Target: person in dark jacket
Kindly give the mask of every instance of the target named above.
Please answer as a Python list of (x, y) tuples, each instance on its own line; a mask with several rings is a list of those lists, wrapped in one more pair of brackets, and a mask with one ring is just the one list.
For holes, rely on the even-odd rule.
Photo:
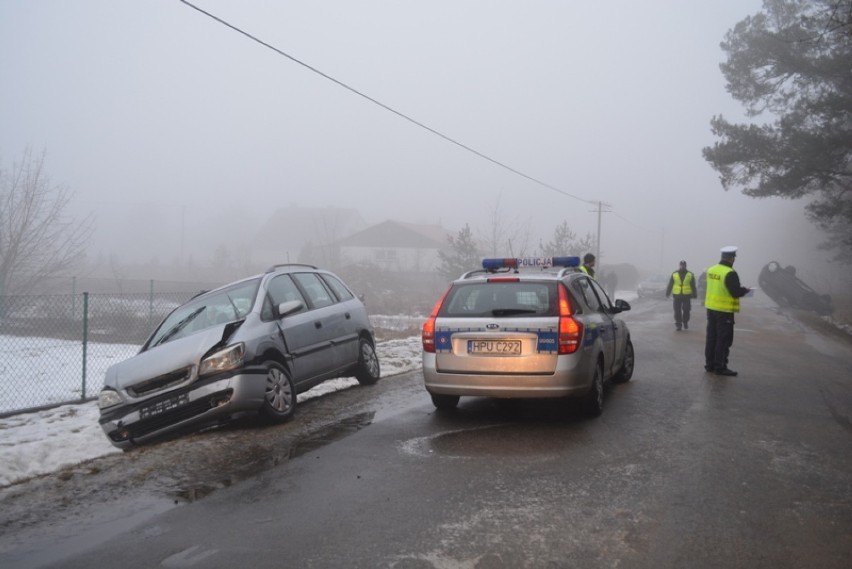
[(697, 285), (694, 274), (687, 269), (687, 264), (685, 260), (681, 260), (679, 264), (679, 269), (672, 274), (667, 285), (666, 293), (666, 297), (672, 296), (673, 300), (674, 318), (676, 330), (687, 329), (690, 317), (691, 309), (691, 300), (697, 297)]
[(704, 306), (707, 310), (707, 326), (705, 348), (705, 371), (724, 376), (736, 376), (737, 372), (728, 368), (728, 358), (734, 335), (734, 316), (740, 309), (740, 298), (750, 293), (751, 289), (743, 287), (733, 266), (736, 257), (737, 247), (729, 246), (721, 248), (721, 261), (707, 270), (707, 286)]

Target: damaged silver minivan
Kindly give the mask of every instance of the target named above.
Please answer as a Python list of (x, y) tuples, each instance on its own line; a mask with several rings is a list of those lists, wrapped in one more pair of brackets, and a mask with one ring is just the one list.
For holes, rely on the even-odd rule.
[(172, 433), (227, 421), (243, 414), (258, 414), (273, 422), (287, 421), (295, 411), (297, 395), (331, 378), (353, 376), (363, 385), (376, 383), (380, 376), (380, 365), (376, 354), (374, 334), (364, 305), (336, 275), (311, 265), (291, 264), (274, 266), (264, 273), (198, 295), (169, 314), (145, 342), (136, 356), (108, 367), (99, 399), (100, 423), (111, 443), (122, 450)]

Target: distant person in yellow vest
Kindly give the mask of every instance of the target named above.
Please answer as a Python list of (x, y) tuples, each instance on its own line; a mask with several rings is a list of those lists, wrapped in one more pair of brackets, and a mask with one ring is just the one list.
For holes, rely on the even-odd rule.
[(697, 288), (694, 274), (687, 269), (687, 264), (685, 260), (681, 260), (679, 264), (679, 269), (672, 274), (669, 280), (666, 291), (666, 297), (672, 296), (673, 300), (674, 318), (677, 331), (686, 330), (690, 319), (691, 305), (691, 300), (697, 297)]
[(586, 253), (583, 258), (583, 263), (580, 267), (581, 271), (589, 275), (590, 277), (595, 278), (595, 272), (594, 268), (596, 259), (595, 255), (591, 253)]
[(707, 286), (704, 306), (707, 310), (707, 322), (705, 352), (705, 370), (717, 375), (728, 376), (736, 376), (737, 372), (728, 367), (729, 350), (733, 343), (734, 329), (734, 315), (740, 311), (740, 298), (749, 293), (750, 289), (741, 286), (739, 278), (733, 267), (738, 247), (729, 246), (721, 248), (721, 261), (707, 270)]

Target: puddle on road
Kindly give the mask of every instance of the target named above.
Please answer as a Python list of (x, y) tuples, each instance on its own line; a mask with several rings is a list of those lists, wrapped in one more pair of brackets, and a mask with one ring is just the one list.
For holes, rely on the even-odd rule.
[(371, 424), (374, 418), (375, 412), (368, 412), (355, 415), (339, 422), (327, 425), (312, 433), (306, 436), (296, 440), (290, 448), (288, 457), (292, 459), (331, 443), (344, 438)]
[[(372, 411), (345, 418), (337, 422), (324, 425), (295, 439), (287, 448), (277, 449), (276, 453), (250, 457), (248, 461), (236, 470), (232, 466), (221, 470), (228, 472), (228, 476), (213, 483), (208, 482), (171, 490), (176, 504), (193, 502), (201, 499), (218, 490), (258, 475), (286, 461), (310, 452), (348, 436), (371, 424), (375, 415)], [(268, 452), (268, 448), (257, 446), (257, 452)]]

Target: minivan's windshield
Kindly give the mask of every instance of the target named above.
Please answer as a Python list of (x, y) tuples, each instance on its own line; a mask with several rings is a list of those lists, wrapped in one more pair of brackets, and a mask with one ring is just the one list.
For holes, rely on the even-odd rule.
[(250, 311), (255, 300), (260, 282), (260, 277), (242, 282), (222, 290), (197, 297), (176, 309), (164, 320), (146, 344), (145, 349), (149, 349), (172, 340), (187, 336), (210, 327), (244, 318)]

